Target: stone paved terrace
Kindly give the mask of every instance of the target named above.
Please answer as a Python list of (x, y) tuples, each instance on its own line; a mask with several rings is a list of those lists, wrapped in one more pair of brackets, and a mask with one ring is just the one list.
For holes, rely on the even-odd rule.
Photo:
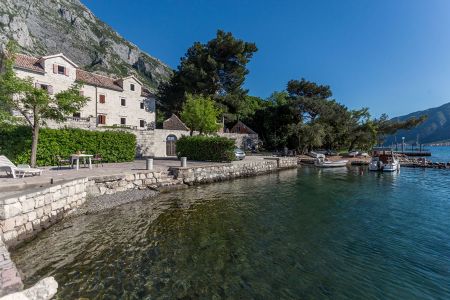
[[(28, 176), (24, 178), (17, 178), (7, 177), (5, 172), (0, 172), (0, 199), (6, 197), (26, 192), (27, 190), (49, 186), (52, 178), (54, 183), (62, 183), (73, 179), (90, 177), (116, 175), (132, 173), (137, 173), (146, 169), (146, 160), (134, 160), (136, 161), (125, 163), (108, 163), (98, 167), (93, 165), (92, 170), (80, 164), (80, 169), (76, 170), (69, 167), (63, 167), (59, 170), (58, 167), (42, 167), (44, 171), (41, 176)], [(180, 166), (180, 160), (170, 159), (162, 160), (158, 159), (154, 161), (154, 171), (166, 171), (171, 167)], [(234, 164), (241, 164), (255, 161), (264, 160), (263, 156), (247, 156), (244, 160), (231, 162)], [(188, 161), (188, 166), (191, 167), (213, 165), (219, 165), (219, 163), (206, 162)]]

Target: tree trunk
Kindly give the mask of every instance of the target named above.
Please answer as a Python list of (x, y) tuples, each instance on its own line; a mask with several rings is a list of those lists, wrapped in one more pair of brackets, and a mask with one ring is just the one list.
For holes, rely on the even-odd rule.
[(39, 122), (38, 122), (35, 117), (34, 125), (32, 129), (32, 140), (31, 159), (31, 163), (30, 161), (31, 167), (36, 167), (36, 163), (37, 149), (39, 133)]

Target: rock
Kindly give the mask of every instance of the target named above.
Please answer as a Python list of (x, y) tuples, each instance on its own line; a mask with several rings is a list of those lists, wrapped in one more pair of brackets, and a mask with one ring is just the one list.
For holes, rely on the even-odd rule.
[(126, 69), (129, 74), (137, 73), (149, 88), (155, 88), (159, 83), (164, 82), (171, 76), (172, 71), (166, 64), (142, 51), (135, 45), (123, 38), (109, 26), (96, 18), (88, 8), (82, 4), (80, 0), (60, 0), (56, 1), (42, 0), (38, 1), (22, 0), (1, 0), (0, 5), (0, 48), (4, 47), (10, 37), (14, 38), (21, 47), (23, 52), (35, 56), (40, 56), (63, 53), (81, 67), (87, 67), (99, 73), (104, 73), (106, 69), (112, 72), (123, 72), (119, 70)]
[(47, 300), (52, 298), (57, 292), (58, 284), (53, 277), (48, 277), (41, 280), (32, 287), (23, 291), (4, 296), (0, 300)]

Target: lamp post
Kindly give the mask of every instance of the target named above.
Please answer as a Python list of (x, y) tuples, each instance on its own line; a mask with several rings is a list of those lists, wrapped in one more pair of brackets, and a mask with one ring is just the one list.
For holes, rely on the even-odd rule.
[(405, 137), (402, 137), (402, 154), (404, 152), (404, 148), (405, 142), (404, 143)]

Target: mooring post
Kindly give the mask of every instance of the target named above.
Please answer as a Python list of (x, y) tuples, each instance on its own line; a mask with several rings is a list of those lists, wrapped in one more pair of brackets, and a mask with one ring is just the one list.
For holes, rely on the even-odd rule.
[(146, 161), (146, 170), (153, 170), (153, 158), (147, 158)]
[(187, 167), (187, 157), (181, 157), (181, 167)]

